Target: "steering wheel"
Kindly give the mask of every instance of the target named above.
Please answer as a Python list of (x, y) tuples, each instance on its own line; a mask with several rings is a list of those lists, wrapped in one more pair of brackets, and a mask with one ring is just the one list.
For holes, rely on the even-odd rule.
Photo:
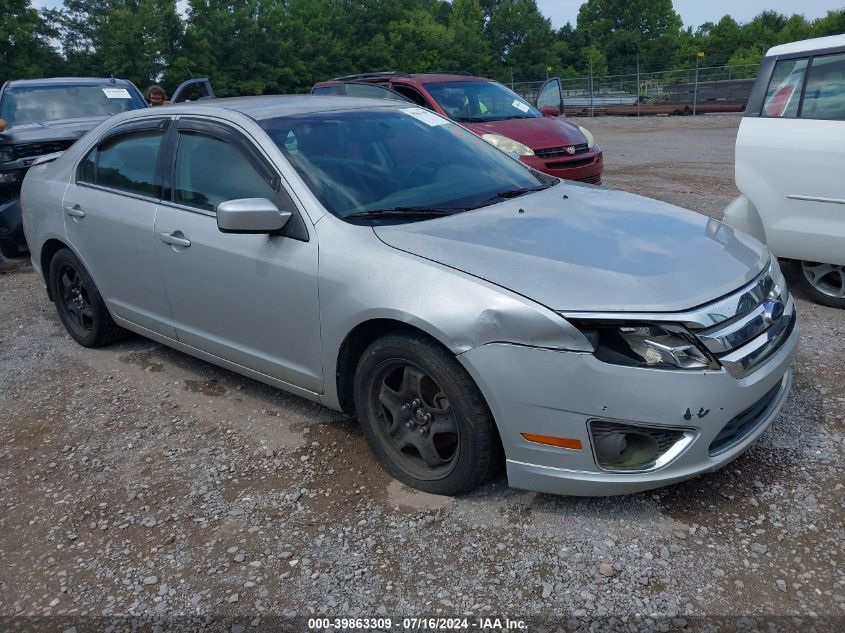
[(338, 182), (343, 185), (349, 186), (350, 185), (361, 187), (368, 194), (372, 201), (380, 199), (383, 195), (378, 178), (366, 168), (364, 166), (340, 160), (330, 160), (323, 162), (317, 162), (316, 164), (319, 168), (324, 170), (333, 178), (338, 175)]
[(407, 186), (414, 181), (413, 177), (424, 171), (426, 169), (430, 170), (432, 175), (440, 169), (441, 165), (437, 161), (431, 160), (427, 160), (414, 166), (408, 173), (403, 180), (403, 185)]

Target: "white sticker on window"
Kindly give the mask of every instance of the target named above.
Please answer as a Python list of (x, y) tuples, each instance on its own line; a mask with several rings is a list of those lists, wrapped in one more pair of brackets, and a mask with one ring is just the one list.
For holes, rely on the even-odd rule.
[(108, 99), (131, 99), (131, 96), (127, 89), (123, 88), (102, 88), (103, 92)]
[(403, 108), (401, 111), (423, 122), (430, 126), (438, 126), (447, 124), (448, 120), (432, 112), (418, 107), (413, 108)]
[(520, 101), (515, 99), (512, 103), (512, 106), (517, 109), (525, 113), (529, 112), (529, 106), (526, 104)]

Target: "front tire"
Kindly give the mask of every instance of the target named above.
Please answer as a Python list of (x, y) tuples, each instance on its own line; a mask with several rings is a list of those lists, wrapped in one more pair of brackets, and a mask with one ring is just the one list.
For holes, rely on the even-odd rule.
[(449, 353), (420, 334), (394, 333), (377, 340), (369, 346), (360, 359), (354, 377), (354, 401), (360, 424), (370, 447), (385, 470), (405, 485), (434, 494), (457, 495), (471, 491), (489, 478), (498, 465), (499, 445), (494, 421), (480, 392), (467, 373)]
[(102, 298), (88, 272), (74, 253), (65, 248), (58, 251), (50, 262), (49, 276), (52, 293), (60, 319), (71, 337), (83, 347), (100, 347), (116, 341), (124, 337), (126, 332), (114, 323)]
[(789, 271), (792, 279), (803, 291), (814, 302), (834, 308), (845, 309), (845, 266), (815, 262), (795, 260), (791, 260), (789, 264)]
[(19, 247), (17, 243), (11, 239), (4, 238), (0, 238), (0, 255), (7, 258), (19, 258), (24, 257), (26, 250)]

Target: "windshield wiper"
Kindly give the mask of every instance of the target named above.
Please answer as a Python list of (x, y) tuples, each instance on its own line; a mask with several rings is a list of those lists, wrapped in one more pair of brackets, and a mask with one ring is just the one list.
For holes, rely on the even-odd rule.
[(462, 208), (432, 207), (417, 206), (419, 207), (407, 206), (405, 207), (398, 207), (358, 211), (344, 216), (344, 219), (355, 218), (383, 218), (400, 217), (404, 218), (417, 217), (437, 217), (449, 215), (466, 210)]
[(544, 190), (552, 186), (551, 184), (545, 184), (534, 187), (528, 187), (502, 191), (487, 199), (478, 204), (475, 208), (481, 207), (493, 204), (502, 200), (514, 198), (530, 193)]

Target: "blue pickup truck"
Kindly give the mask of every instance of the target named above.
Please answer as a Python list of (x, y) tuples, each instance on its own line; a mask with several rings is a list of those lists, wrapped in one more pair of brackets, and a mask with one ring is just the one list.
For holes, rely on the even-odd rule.
[[(19, 196), (25, 172), (42, 156), (64, 151), (104, 119), (115, 114), (148, 106), (140, 90), (130, 81), (112, 78), (47, 78), (7, 81), (0, 89), (0, 254), (7, 257), (18, 257), (28, 252), (22, 229)], [(182, 83), (174, 93), (170, 103), (188, 100), (189, 95), (195, 98), (214, 98), (214, 93), (207, 78), (196, 78)]]

